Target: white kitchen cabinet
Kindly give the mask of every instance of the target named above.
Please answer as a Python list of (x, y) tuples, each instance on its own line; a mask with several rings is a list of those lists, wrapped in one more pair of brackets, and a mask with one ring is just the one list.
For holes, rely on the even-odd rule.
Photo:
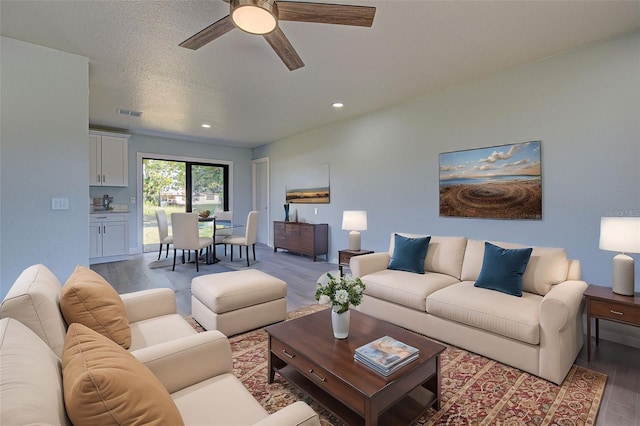
[(103, 132), (91, 131), (89, 134), (89, 184), (92, 186), (101, 186), (124, 187), (128, 186), (128, 143), (129, 135), (117, 134)]
[(89, 222), (89, 259), (90, 264), (102, 263), (128, 259), (129, 250), (128, 245), (129, 234), (128, 230), (129, 222), (128, 214), (109, 213), (103, 214), (91, 214)]

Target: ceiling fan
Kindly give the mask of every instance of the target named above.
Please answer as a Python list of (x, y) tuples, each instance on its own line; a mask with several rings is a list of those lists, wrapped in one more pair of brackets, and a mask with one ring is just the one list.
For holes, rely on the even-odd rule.
[(303, 67), (304, 63), (278, 25), (278, 21), (293, 21), (371, 27), (373, 22), (376, 8), (374, 7), (288, 1), (262, 0), (224, 0), (230, 3), (230, 14), (214, 23), (182, 42), (178, 46), (196, 50), (225, 34), (236, 27), (248, 33), (262, 35), (288, 68), (294, 70)]

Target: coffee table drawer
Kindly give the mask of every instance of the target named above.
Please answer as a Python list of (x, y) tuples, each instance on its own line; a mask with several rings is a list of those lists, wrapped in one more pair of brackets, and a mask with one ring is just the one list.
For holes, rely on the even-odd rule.
[(336, 398), (363, 417), (364, 413), (364, 409), (365, 399), (363, 395), (354, 391), (351, 387), (335, 377), (333, 374), (315, 364), (297, 353), (287, 345), (272, 337), (271, 342), (271, 352), (290, 365), (316, 385)]

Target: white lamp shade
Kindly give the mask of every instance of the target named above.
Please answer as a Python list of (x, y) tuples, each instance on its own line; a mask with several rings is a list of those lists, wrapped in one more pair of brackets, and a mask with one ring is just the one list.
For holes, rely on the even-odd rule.
[(613, 259), (612, 268), (612, 292), (626, 296), (634, 296), (635, 289), (634, 264), (634, 259), (623, 253), (640, 253), (640, 217), (604, 217), (601, 219), (600, 240), (600, 249), (619, 252)]
[(640, 253), (640, 217), (601, 217), (599, 249), (625, 253)]
[(343, 230), (358, 231), (367, 230), (367, 215), (366, 211), (344, 211), (343, 215), (342, 228)]

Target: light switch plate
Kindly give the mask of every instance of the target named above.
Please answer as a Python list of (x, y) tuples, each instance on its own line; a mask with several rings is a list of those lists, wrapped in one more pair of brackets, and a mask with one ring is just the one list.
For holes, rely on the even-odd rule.
[(54, 210), (68, 210), (69, 208), (69, 199), (67, 198), (52, 198), (51, 201), (51, 209)]

